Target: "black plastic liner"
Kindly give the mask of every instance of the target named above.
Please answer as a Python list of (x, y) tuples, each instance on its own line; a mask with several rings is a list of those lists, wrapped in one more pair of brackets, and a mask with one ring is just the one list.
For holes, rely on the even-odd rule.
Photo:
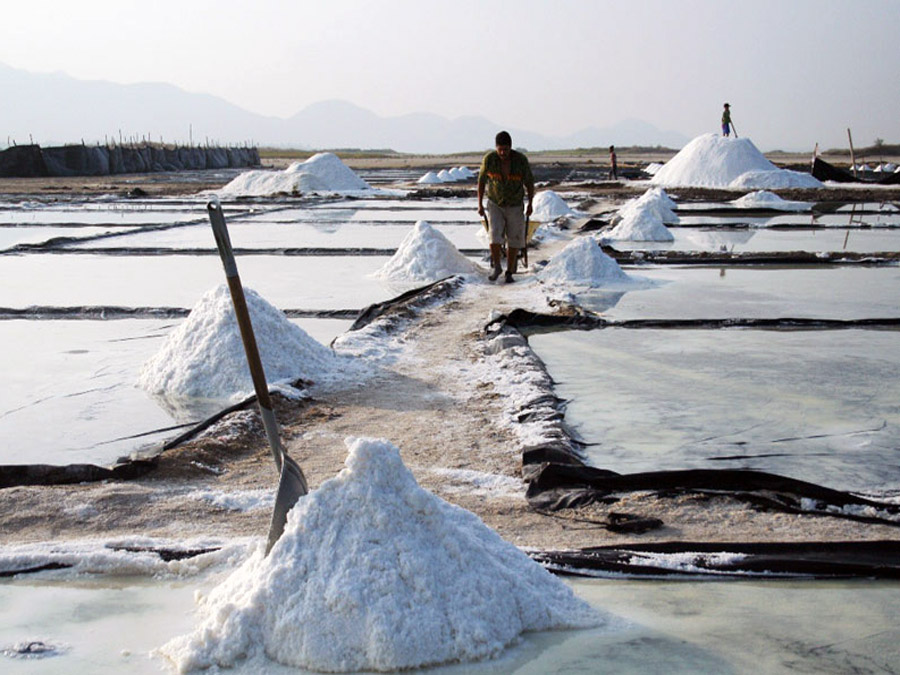
[[(900, 515), (900, 506), (871, 500), (846, 492), (835, 490), (804, 481), (760, 471), (745, 469), (692, 469), (622, 474), (581, 464), (574, 458), (564, 463), (545, 462), (529, 472), (529, 482), (526, 497), (530, 505), (537, 510), (553, 511), (599, 503), (614, 503), (619, 494), (649, 490), (664, 495), (687, 494), (727, 495), (761, 508), (797, 513), (835, 516), (854, 520), (900, 526), (900, 520), (890, 520), (887, 515)], [(842, 509), (855, 506), (875, 508), (886, 517), (859, 516)], [(816, 505), (815, 511), (803, 507), (803, 500)]]
[(828, 181), (844, 183), (866, 183), (884, 185), (900, 185), (900, 173), (888, 173), (876, 178), (874, 172), (872, 177), (859, 177), (855, 176), (850, 172), (835, 166), (818, 157), (813, 160), (812, 175), (820, 181)]
[(868, 252), (835, 251), (827, 252), (788, 251), (772, 252), (736, 252), (692, 251), (622, 251), (609, 247), (603, 247), (604, 252), (621, 264), (637, 264), (702, 265), (717, 266), (721, 265), (738, 266), (788, 265), (799, 266), (844, 265), (864, 265), (871, 266), (895, 264), (900, 260), (900, 252), (889, 251), (876, 253)]
[(821, 319), (797, 317), (771, 318), (758, 318), (662, 319), (609, 320), (589, 312), (571, 309), (563, 314), (542, 314), (522, 309), (516, 309), (495, 319), (486, 328), (490, 330), (496, 330), (503, 325), (526, 333), (557, 329), (577, 329), (588, 330), (610, 328), (641, 329), (704, 329), (749, 328), (772, 330), (835, 330), (859, 328), (882, 329), (900, 329), (900, 317), (865, 318), (861, 319)]
[(385, 318), (389, 326), (394, 326), (401, 320), (413, 318), (418, 310), (436, 301), (450, 297), (463, 285), (463, 278), (459, 276), (452, 276), (437, 281), (420, 288), (413, 289), (384, 302), (373, 304), (361, 311), (349, 331), (359, 330), (379, 318)]
[[(849, 578), (867, 578), (900, 579), (900, 541), (803, 542), (789, 543), (720, 543), (675, 541), (671, 542), (585, 548), (571, 551), (528, 552), (532, 558), (554, 572), (578, 576), (602, 576), (610, 574), (623, 574), (631, 576), (693, 576), (704, 575), (745, 577), (754, 575), (784, 577)], [(662, 557), (666, 554), (678, 554), (684, 565), (667, 565)], [(685, 554), (693, 556), (687, 560)]]

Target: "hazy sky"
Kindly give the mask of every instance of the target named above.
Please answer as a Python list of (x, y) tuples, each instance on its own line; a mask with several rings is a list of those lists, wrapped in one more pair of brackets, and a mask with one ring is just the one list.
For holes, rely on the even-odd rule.
[(634, 117), (690, 136), (717, 130), (723, 102), (730, 101), (736, 129), (763, 150), (846, 146), (846, 129), (851, 126), (855, 145), (869, 145), (877, 138), (900, 143), (900, 0), (637, 0), (371, 0), (178, 0), (33, 1), (6, 3), (0, 25), (0, 63), (37, 72), (61, 71), (78, 78), (121, 82), (169, 82), (190, 91), (215, 94), (254, 112), (286, 117), (319, 100), (345, 99), (385, 116), (428, 111), (451, 118), (480, 114), (501, 125), (557, 136)]

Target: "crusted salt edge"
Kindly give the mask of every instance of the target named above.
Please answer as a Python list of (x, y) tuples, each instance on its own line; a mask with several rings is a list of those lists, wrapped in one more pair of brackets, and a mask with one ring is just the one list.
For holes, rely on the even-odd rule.
[(270, 489), (238, 490), (234, 491), (210, 490), (195, 490), (185, 494), (186, 498), (204, 502), (214, 507), (230, 511), (247, 512), (255, 510), (271, 508), (274, 504), (275, 498), (275, 491)]
[[(252, 542), (256, 545), (257, 539), (231, 538), (224, 540), (213, 538), (186, 538), (176, 540), (146, 537), (122, 537), (105, 540), (92, 539), (61, 542), (46, 542), (6, 546), (0, 549), (0, 572), (8, 573), (51, 565), (60, 565), (66, 568), (41, 574), (56, 576), (87, 575), (120, 575), (191, 577), (202, 573), (215, 566), (230, 564), (245, 558)], [(165, 561), (156, 551), (197, 551), (215, 549), (186, 559)]]
[(448, 492), (465, 492), (471, 494), (481, 494), (492, 498), (501, 497), (521, 497), (527, 487), (521, 479), (509, 476), (472, 470), (443, 468), (428, 469), (431, 473), (442, 477), (447, 483), (446, 488)]
[(202, 601), (204, 618), (195, 633), (171, 641), (158, 651), (183, 672), (216, 665), (228, 667), (246, 658), (266, 657), (284, 664), (329, 672), (386, 671), (496, 656), (526, 631), (599, 626), (607, 621), (562, 582), (484, 525), (476, 516), (421, 489), (403, 463), (396, 447), (383, 439), (348, 439), (349, 454), (343, 471), (300, 500), (289, 515), (284, 534), (266, 558), (260, 549)]
[(847, 504), (840, 506), (832, 504), (823, 504), (820, 500), (805, 497), (800, 499), (800, 510), (805, 511), (819, 513), (824, 513), (848, 516), (886, 520), (894, 522), (900, 522), (900, 514), (868, 505), (856, 504)]

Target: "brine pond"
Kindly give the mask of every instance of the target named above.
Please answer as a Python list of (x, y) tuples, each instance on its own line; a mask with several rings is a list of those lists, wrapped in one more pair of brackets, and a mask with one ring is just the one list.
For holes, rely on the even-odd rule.
[[(570, 580), (575, 593), (612, 619), (609, 626), (600, 629), (525, 634), (519, 642), (495, 660), (414, 671), (441, 675), (486, 674), (542, 675), (548, 673), (670, 673), (674, 674), (776, 672), (827, 673), (894, 673), (900, 663), (900, 629), (895, 622), (900, 610), (900, 584), (862, 581), (631, 581), (619, 579)], [(163, 661), (149, 653), (174, 637), (191, 632), (196, 624), (194, 592), (210, 590), (219, 574), (190, 579), (92, 578), (5, 581), (0, 584), (0, 670), (11, 675), (135, 673), (158, 673), (166, 667)], [(256, 662), (220, 672), (286, 674), (308, 672), (270, 662), (262, 666)], [(27, 655), (14, 653), (31, 642), (52, 651)]]

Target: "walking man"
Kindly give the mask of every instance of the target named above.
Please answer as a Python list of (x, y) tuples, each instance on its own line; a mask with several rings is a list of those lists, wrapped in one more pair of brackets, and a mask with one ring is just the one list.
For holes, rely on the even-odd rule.
[[(494, 282), (501, 273), (501, 250), (505, 240), (507, 248), (507, 265), (505, 283), (513, 283), (519, 251), (526, 246), (526, 229), (525, 218), (533, 212), (534, 180), (527, 157), (523, 154), (512, 149), (511, 135), (502, 130), (496, 135), (495, 142), (496, 149), (484, 155), (479, 174), (477, 192), (479, 216), (485, 217), (484, 196), (487, 185), (487, 215), (489, 226), (492, 269), (489, 279)], [(527, 192), (527, 205), (523, 211), (523, 202)]]

